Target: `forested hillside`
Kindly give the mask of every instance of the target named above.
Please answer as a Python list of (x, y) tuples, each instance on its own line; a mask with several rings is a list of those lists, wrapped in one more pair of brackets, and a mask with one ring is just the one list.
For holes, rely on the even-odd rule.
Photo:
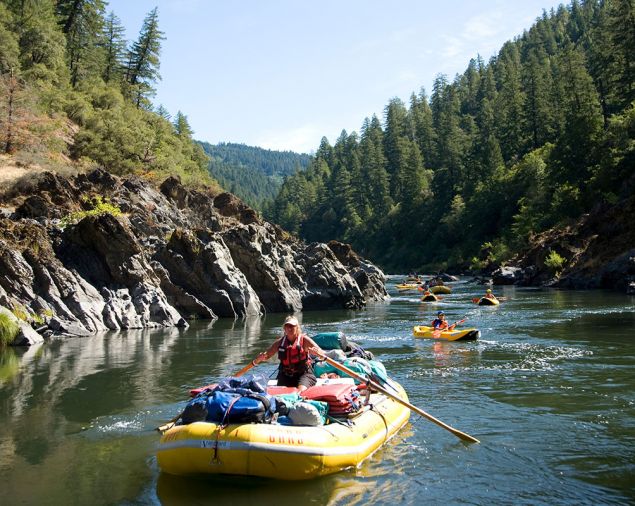
[(105, 0), (0, 0), (0, 151), (12, 156), (12, 162), (24, 167), (35, 166), (56, 170), (75, 170), (98, 166), (117, 174), (138, 173), (150, 178), (163, 178), (168, 174), (180, 175), (185, 183), (215, 183), (207, 172), (207, 159), (201, 147), (192, 140), (192, 132), (185, 115), (179, 112), (172, 118), (163, 107), (155, 108), (151, 101), (159, 75), (161, 45), (164, 37), (160, 29), (157, 8), (148, 13), (136, 38), (131, 41), (126, 40), (122, 24), (113, 11), (107, 13)]
[(309, 163), (311, 156), (287, 151), (283, 152), (232, 143), (222, 143), (215, 145), (205, 142), (201, 142), (204, 151), (210, 157), (209, 168), (210, 173), (224, 188), (238, 196), (250, 205), (261, 211), (265, 202), (272, 200), (277, 194), (285, 177), (293, 174), (299, 170), (305, 170)]
[(540, 16), (529, 30), (506, 44), (488, 63), (477, 57), (470, 61), (464, 73), (450, 80), (444, 75), (437, 76), (429, 97), (424, 90), (412, 95), (408, 104), (395, 97), (386, 105), (382, 122), (375, 116), (364, 120), (360, 134), (343, 132), (332, 147), (324, 138), (307, 171), (288, 177), (267, 216), (308, 240), (340, 239), (389, 269), (436, 267), (476, 267), (503, 260), (526, 246), (536, 234), (551, 227), (570, 223), (596, 206), (621, 203), (633, 195), (635, 163), (635, 5), (632, 0), (577, 1)]

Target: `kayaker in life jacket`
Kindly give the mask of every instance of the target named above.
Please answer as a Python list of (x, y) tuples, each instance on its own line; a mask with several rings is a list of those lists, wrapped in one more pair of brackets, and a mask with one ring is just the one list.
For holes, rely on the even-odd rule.
[(484, 297), (489, 299), (496, 300), (496, 298), (494, 294), (493, 294), (491, 289), (487, 289)]
[(296, 387), (301, 391), (316, 384), (317, 380), (313, 370), (310, 354), (324, 354), (324, 352), (312, 339), (302, 332), (297, 318), (293, 316), (288, 316), (283, 325), (284, 335), (275, 340), (267, 351), (261, 353), (254, 361), (254, 365), (266, 360), (277, 354), (280, 361), (277, 382), (278, 386)]
[(449, 330), (453, 330), (456, 324), (450, 325), (445, 319), (445, 315), (443, 311), (438, 311), (436, 319), (432, 321), (431, 326), (436, 330), (442, 330), (440, 331)]

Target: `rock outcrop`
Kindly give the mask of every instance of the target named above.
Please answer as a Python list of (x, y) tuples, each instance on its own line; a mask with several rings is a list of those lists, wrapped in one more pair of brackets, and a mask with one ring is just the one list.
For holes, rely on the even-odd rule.
[[(213, 195), (207, 190), (189, 190), (175, 178), (169, 178), (157, 188), (140, 178), (121, 179), (100, 169), (68, 179), (49, 172), (29, 182), (22, 182), (4, 193), (0, 205), (0, 305), (24, 313), (34, 321), (43, 322), (47, 333), (86, 335), (109, 329), (186, 326), (188, 320), (198, 318), (243, 317), (271, 312), (292, 312), (312, 309), (361, 308), (369, 301), (386, 299), (383, 273), (342, 243), (306, 244), (260, 218), (256, 212), (229, 193)], [(96, 212), (105, 208), (104, 204), (112, 206), (111, 212)]]
[[(635, 289), (635, 227), (632, 222), (635, 211), (635, 196), (632, 196), (615, 205), (601, 204), (592, 212), (581, 217), (577, 222), (565, 227), (553, 229), (543, 233), (533, 239), (529, 248), (517, 255), (504, 267), (498, 269), (491, 273), (494, 284), (515, 284), (523, 286), (544, 286), (574, 289), (592, 289), (597, 288), (614, 289), (627, 292)], [(548, 261), (551, 254), (563, 260), (559, 267)]]

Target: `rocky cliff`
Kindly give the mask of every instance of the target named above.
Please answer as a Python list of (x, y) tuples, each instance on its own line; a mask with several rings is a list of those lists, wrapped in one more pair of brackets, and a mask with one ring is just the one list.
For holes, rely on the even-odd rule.
[[(303, 310), (363, 307), (368, 301), (385, 299), (384, 275), (378, 268), (358, 256), (342, 243), (303, 243), (278, 227), (260, 219), (255, 212), (229, 193), (213, 195), (208, 191), (184, 188), (177, 179), (170, 178), (157, 187), (139, 178), (120, 179), (100, 169), (88, 174), (65, 178), (49, 172), (31, 180), (17, 182), (5, 191), (0, 201), (0, 305), (11, 309), (32, 322), (44, 334), (88, 335), (99, 331), (162, 326), (186, 326), (188, 320), (198, 318), (238, 317), (274, 312), (294, 312)], [(110, 205), (114, 212), (96, 212)]]
[[(516, 256), (504, 267), (492, 272), (493, 284), (515, 284), (527, 286), (546, 286), (579, 289), (599, 288), (614, 289), (635, 294), (635, 226), (633, 220), (635, 213), (635, 196), (631, 196), (614, 205), (600, 204), (590, 213), (583, 215), (577, 222), (565, 227), (552, 229), (532, 239), (530, 247)], [(547, 260), (552, 252), (562, 259), (562, 265), (558, 267), (551, 265)]]

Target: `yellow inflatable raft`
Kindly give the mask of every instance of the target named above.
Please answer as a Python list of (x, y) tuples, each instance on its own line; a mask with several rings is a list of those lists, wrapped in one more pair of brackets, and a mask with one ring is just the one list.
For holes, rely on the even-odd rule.
[(399, 284), (395, 285), (398, 290), (413, 290), (419, 288), (420, 285), (412, 283), (401, 283), (403, 284)]
[(477, 304), (483, 306), (483, 305), (496, 306), (500, 304), (499, 300), (495, 298), (482, 297), (478, 300)]
[(415, 326), (413, 329), (413, 333), (415, 337), (455, 341), (476, 340), (480, 336), (480, 332), (477, 328), (460, 329), (456, 329), (449, 331), (444, 331), (437, 335), (434, 334), (434, 328), (429, 326)]
[(442, 285), (437, 285), (429, 288), (430, 291), (434, 294), (450, 294), (452, 293), (452, 289), (448, 286)]
[(435, 295), (432, 293), (431, 293), (421, 297), (421, 301), (424, 302), (435, 302), (439, 300), (439, 298)]
[[(222, 429), (215, 423), (199, 422), (173, 427), (162, 435), (157, 452), (157, 460), (162, 471), (174, 475), (189, 475), (224, 474), (265, 477), (286, 480), (301, 480), (326, 475), (357, 466), (379, 448), (408, 422), (410, 410), (381, 393), (373, 393), (360, 414), (348, 420), (316, 427), (269, 424), (231, 424)], [(391, 381), (399, 397), (407, 401), (407, 395), (400, 385)]]

